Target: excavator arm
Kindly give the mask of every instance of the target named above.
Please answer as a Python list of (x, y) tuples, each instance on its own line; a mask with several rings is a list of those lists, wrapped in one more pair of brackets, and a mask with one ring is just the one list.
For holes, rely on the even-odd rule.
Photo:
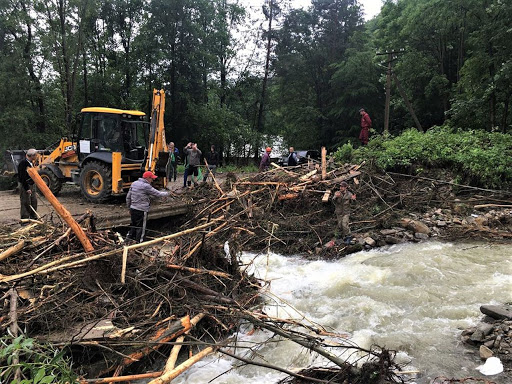
[(163, 89), (159, 90), (155, 89), (153, 91), (151, 119), (148, 148), (147, 153), (147, 157), (145, 165), (145, 170), (150, 171), (161, 176), (165, 173), (165, 165), (167, 162), (168, 156), (165, 135), (164, 119), (165, 107), (165, 93)]

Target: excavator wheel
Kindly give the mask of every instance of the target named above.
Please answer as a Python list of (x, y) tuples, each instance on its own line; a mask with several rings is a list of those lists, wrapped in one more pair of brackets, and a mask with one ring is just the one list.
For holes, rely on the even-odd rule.
[(112, 189), (112, 178), (111, 167), (107, 164), (99, 163), (101, 162), (91, 161), (84, 166), (80, 175), (80, 185), (82, 194), (88, 201), (97, 203), (106, 201), (111, 197)]
[(62, 186), (62, 182), (55, 174), (51, 169), (47, 168), (43, 168), (38, 171), (38, 172), (41, 177), (52, 193), (56, 196), (60, 193)]

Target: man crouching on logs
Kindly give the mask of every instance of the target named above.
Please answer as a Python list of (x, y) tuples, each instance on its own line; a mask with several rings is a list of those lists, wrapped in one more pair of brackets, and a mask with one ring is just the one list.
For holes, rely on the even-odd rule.
[(356, 200), (356, 195), (348, 190), (348, 185), (344, 180), (340, 184), (340, 190), (335, 192), (334, 196), (332, 200), (335, 206), (335, 212), (337, 219), (337, 225), (335, 235), (336, 239), (342, 237), (347, 245), (351, 243), (352, 239), (351, 233), (349, 225), (350, 217), (350, 202)]

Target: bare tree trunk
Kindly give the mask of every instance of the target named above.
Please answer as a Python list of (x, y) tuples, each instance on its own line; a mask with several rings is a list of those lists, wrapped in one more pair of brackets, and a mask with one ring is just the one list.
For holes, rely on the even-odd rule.
[(25, 14), (27, 15), (26, 20), (26, 28), (27, 38), (23, 53), (28, 72), (34, 85), (35, 95), (35, 103), (37, 106), (37, 119), (35, 122), (37, 132), (42, 133), (46, 132), (45, 116), (46, 114), (42, 87), (40, 79), (36, 74), (34, 68), (31, 55), (31, 50), (33, 37), (31, 19), (26, 4), (22, 1), (20, 4)]
[(269, 73), (269, 68), (271, 51), (272, 47), (272, 25), (274, 17), (274, 0), (269, 0), (268, 15), (266, 15), (268, 18), (268, 24), (266, 52), (265, 67), (264, 76), (262, 86), (262, 91), (260, 97), (256, 128), (260, 133), (263, 129), (263, 115), (265, 103), (266, 91)]

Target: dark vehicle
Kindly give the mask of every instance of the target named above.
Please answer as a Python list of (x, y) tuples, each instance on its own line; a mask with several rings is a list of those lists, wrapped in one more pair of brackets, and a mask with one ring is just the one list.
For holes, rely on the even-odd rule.
[[(313, 160), (320, 161), (321, 156), (319, 151), (315, 150), (297, 150), (299, 151), (295, 151), (298, 161), (298, 165), (304, 164), (308, 162), (308, 159)], [(284, 167), (288, 166), (288, 158), (289, 154), (287, 154), (279, 159), (277, 164)]]

